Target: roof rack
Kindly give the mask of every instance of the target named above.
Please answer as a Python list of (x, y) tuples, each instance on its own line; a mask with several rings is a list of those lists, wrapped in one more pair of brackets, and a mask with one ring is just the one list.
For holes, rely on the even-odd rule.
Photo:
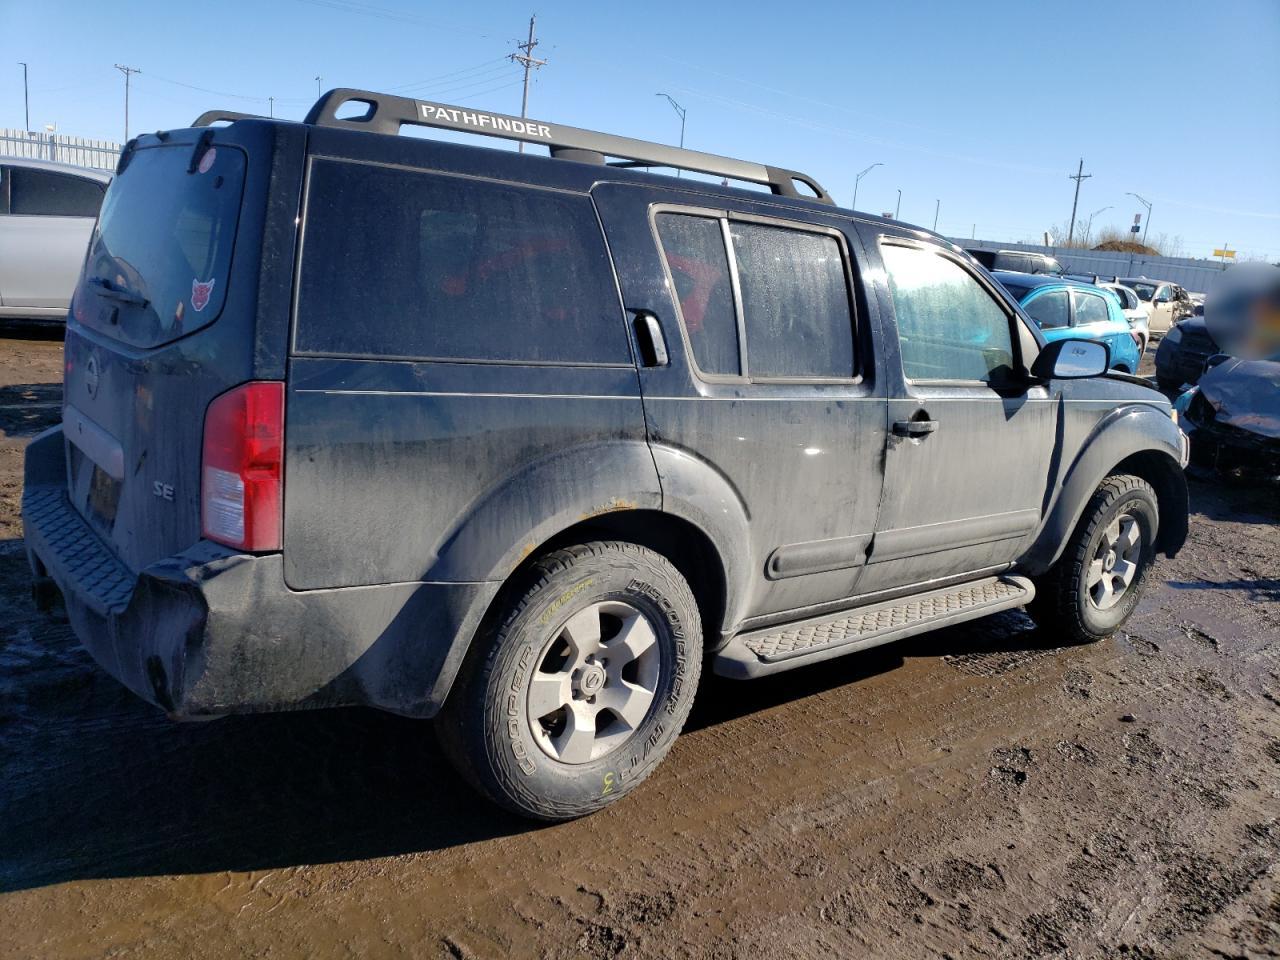
[[(423, 126), (546, 145), (553, 157), (603, 165), (609, 157), (624, 161), (617, 166), (675, 168), (768, 186), (775, 195), (813, 199), (830, 204), (835, 202), (815, 179), (796, 171), (666, 145), (508, 115), (356, 89), (338, 88), (325, 93), (313, 106), (303, 122), (314, 125), (396, 135), (403, 125)], [(195, 125), (202, 126), (221, 120), (243, 119), (245, 115), (212, 110), (198, 118)], [(351, 103), (362, 105), (365, 113), (353, 116), (338, 116), (339, 110)], [(799, 183), (809, 192), (797, 189)]]

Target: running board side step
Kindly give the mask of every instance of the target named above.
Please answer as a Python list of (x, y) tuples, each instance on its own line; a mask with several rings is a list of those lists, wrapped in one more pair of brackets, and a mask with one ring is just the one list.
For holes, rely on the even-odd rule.
[(788, 624), (736, 635), (714, 658), (712, 666), (717, 675), (737, 679), (748, 679), (797, 668), (946, 626), (957, 624), (1029, 603), (1036, 593), (1033, 584), (1025, 577), (1006, 575), (988, 578)]

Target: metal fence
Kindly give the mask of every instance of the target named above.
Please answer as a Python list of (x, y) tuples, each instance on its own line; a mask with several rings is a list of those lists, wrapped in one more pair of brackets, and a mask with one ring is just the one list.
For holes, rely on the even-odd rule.
[(1068, 273), (1095, 274), (1109, 278), (1113, 276), (1130, 277), (1143, 276), (1176, 283), (1192, 292), (1206, 292), (1216, 279), (1229, 265), (1210, 260), (1154, 256), (1117, 252), (1016, 243), (950, 238), (957, 245), (967, 248), (1015, 250), (1045, 253), (1056, 257)]
[(112, 141), (94, 140), (49, 132), (24, 131), (19, 129), (0, 129), (0, 157), (7, 156), (42, 159), (100, 169), (114, 170), (121, 150), (121, 145)]

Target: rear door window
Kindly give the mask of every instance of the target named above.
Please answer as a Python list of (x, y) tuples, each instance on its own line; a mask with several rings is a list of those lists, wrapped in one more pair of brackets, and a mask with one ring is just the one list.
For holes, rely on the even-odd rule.
[(948, 257), (924, 248), (886, 243), (881, 247), (896, 318), (904, 375), (911, 380), (946, 380), (998, 382), (1010, 379), (1014, 360), (1009, 316), (999, 302), (965, 269)]
[(848, 284), (840, 244), (831, 235), (753, 223), (731, 222), (731, 237), (739, 275), (750, 373), (753, 378), (849, 379), (854, 376), (853, 327)]
[(1106, 323), (1109, 319), (1109, 313), (1106, 301), (1102, 296), (1086, 291), (1073, 291), (1075, 302), (1075, 311), (1074, 326), (1080, 326)]
[(845, 249), (834, 234), (818, 229), (706, 214), (660, 212), (654, 219), (680, 307), (681, 316), (699, 373), (748, 377), (754, 381), (781, 380), (850, 380), (857, 376), (854, 316)]
[(589, 364), (632, 363), (619, 296), (593, 204), (588, 196), (319, 158), (313, 162), (309, 182), (294, 346), (298, 352), (381, 358)]
[(731, 272), (723, 235), (722, 221), (709, 217), (664, 212), (655, 218), (666, 262), (674, 285), (682, 319), (698, 370), (707, 374), (736, 376), (741, 374), (741, 359), (736, 311), (734, 305)]
[(14, 166), (9, 168), (10, 212), (14, 215), (54, 216), (96, 218), (103, 201), (105, 185), (88, 178), (28, 167)]

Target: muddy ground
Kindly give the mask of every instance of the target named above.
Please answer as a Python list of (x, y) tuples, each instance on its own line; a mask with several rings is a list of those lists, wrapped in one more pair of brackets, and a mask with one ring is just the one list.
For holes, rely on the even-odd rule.
[(535, 827), (488, 808), (453, 777), (425, 724), (359, 710), (242, 718), (179, 727), (133, 698), (89, 661), (66, 627), (42, 621), (29, 605), (18, 512), (22, 445), (58, 415), (61, 344), (11, 332), (0, 351), (0, 957), (651, 957), (1276, 957), (1280, 947), (1280, 490), (1194, 479), (1191, 539), (1182, 555), (1157, 567), (1152, 588), (1125, 633), (1098, 645), (1050, 651), (1025, 616), (1011, 613), (789, 675), (743, 685), (709, 679), (671, 756), (636, 795), (594, 817), (566, 825)]

